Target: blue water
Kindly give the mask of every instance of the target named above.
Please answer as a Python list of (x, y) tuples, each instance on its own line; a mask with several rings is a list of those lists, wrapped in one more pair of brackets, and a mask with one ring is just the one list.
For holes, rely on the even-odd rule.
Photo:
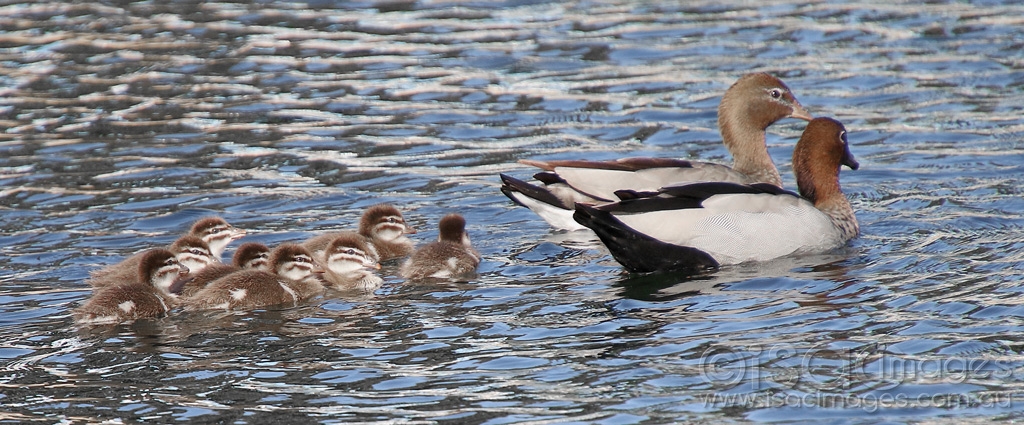
[[(245, 4), (16, 2), (0, 7), (0, 325), (0, 422), (381, 423), (926, 423), (1015, 421), (1024, 418), (1024, 309), (1021, 305), (1024, 253), (1024, 142), (1024, 6), (1002, 2), (925, 4), (772, 2), (759, 7), (715, 2), (658, 5), (628, 0), (593, 2), (328, 2)], [(836, 252), (725, 268), (705, 279), (627, 275), (590, 234), (559, 233), (500, 194), (498, 172), (525, 178), (534, 172), (516, 159), (657, 156), (729, 162), (715, 125), (720, 94), (741, 74), (765, 70), (783, 78), (810, 113), (844, 121), (860, 171), (842, 170), (841, 181), (861, 224), (862, 236)], [(381, 271), (386, 284), (370, 297), (322, 297), (296, 308), (222, 314), (177, 312), (166, 318), (102, 328), (76, 327), (69, 311), (88, 297), (87, 273), (139, 250), (170, 243), (200, 217), (216, 214), (251, 233), (244, 239), (274, 244), (300, 240), (321, 231), (352, 228), (363, 209), (384, 201), (400, 206), (421, 244), (436, 237), (436, 222), (447, 212), (461, 212), (484, 262), (470, 283), (405, 282), (391, 263)], [(769, 149), (788, 187), (794, 186), (788, 159), (805, 123), (787, 119), (769, 128)]]

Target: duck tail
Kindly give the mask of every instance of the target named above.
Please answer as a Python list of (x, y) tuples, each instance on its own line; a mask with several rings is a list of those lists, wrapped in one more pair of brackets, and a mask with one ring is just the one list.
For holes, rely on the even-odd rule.
[(700, 275), (716, 269), (720, 265), (708, 254), (695, 248), (670, 244), (640, 233), (624, 224), (609, 212), (588, 205), (577, 203), (573, 219), (594, 231), (616, 260), (628, 270), (635, 273), (660, 272), (670, 272), (691, 275)]

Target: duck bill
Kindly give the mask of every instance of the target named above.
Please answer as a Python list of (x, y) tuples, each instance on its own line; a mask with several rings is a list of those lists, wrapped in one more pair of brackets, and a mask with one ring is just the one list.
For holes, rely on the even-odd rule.
[(416, 234), (417, 232), (417, 230), (411, 226), (407, 225), (405, 225), (405, 228), (404, 233), (407, 234)]
[(229, 236), (231, 241), (237, 240), (243, 237), (247, 234), (247, 230), (235, 227), (232, 227), (230, 231), (230, 236)]
[(854, 157), (847, 146), (841, 162), (842, 165), (846, 165), (848, 167), (852, 170), (859, 170), (859, 163)]
[(800, 119), (807, 121), (812, 121), (813, 117), (802, 105), (797, 102), (794, 105), (793, 112), (788, 117)]

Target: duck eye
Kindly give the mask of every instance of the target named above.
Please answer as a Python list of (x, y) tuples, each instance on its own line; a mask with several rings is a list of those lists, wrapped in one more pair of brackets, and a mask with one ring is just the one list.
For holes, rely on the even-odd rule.
[(344, 251), (345, 254), (352, 255), (354, 254), (354, 250), (350, 249), (348, 249)]
[(778, 89), (772, 89), (770, 92), (770, 96), (775, 99), (779, 99), (782, 95), (782, 92)]
[(844, 142), (842, 143), (848, 144), (847, 135), (846, 131), (842, 131), (840, 134), (840, 139)]

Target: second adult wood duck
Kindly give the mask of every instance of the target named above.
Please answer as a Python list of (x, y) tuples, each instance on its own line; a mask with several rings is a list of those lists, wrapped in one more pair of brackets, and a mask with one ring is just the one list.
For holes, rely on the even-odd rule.
[(793, 254), (824, 252), (839, 247), (858, 235), (859, 227), (851, 205), (841, 190), (838, 173), (843, 164), (855, 170), (860, 167), (849, 150), (845, 126), (832, 118), (816, 118), (809, 123), (793, 152), (793, 164), (800, 195), (764, 183), (747, 185), (721, 182), (698, 183), (668, 187), (653, 193), (626, 191), (618, 193), (624, 200), (598, 206), (577, 204), (575, 219), (595, 232), (617, 261), (633, 272), (670, 271), (698, 273), (727, 264), (767, 260)]

